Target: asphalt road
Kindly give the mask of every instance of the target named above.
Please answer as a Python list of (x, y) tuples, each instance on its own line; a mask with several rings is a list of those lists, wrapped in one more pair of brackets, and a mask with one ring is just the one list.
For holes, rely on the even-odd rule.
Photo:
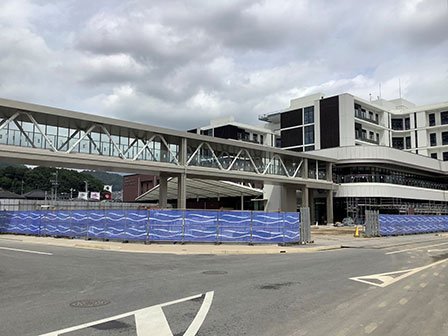
[(448, 335), (448, 291), (446, 287), (448, 276), (448, 238), (426, 236), (404, 244), (353, 248), (306, 254), (252, 255), (243, 256), (141, 254), (67, 248), (24, 243), (0, 238), (0, 336), (59, 335), (51, 332), (77, 326), (60, 334), (73, 336), (86, 335), (201, 335), (284, 335), (288, 336), (317, 335)]

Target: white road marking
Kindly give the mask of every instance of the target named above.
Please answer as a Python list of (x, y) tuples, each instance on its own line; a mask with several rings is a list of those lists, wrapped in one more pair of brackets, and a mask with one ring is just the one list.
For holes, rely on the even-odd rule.
[(409, 301), (405, 298), (401, 298), (403, 299), (400, 299), (399, 303), (401, 304), (399, 305), (404, 305)]
[(144, 336), (148, 335), (147, 331), (152, 331), (153, 335), (168, 336), (172, 336), (171, 330), (167, 320), (162, 309), (162, 307), (158, 306), (153, 307), (140, 311), (135, 314), (135, 320), (136, 324), (137, 336)]
[(20, 249), (4, 247), (0, 247), (0, 250), (8, 250), (17, 252), (21, 252), (34, 254), (45, 255), (53, 255), (52, 253), (36, 251)]
[(434, 266), (448, 261), (448, 258), (447, 258), (425, 266), (419, 267), (412, 269), (390, 272), (370, 275), (348, 278), (351, 280), (356, 281), (383, 288), (403, 279), (415, 274), (423, 270), (430, 268)]
[(407, 249), (395, 251), (385, 253), (386, 255), (390, 255), (400, 253), (417, 250), (424, 249), (430, 247), (434, 247), (443, 245), (447, 245), (448, 243), (448, 242), (443, 243), (424, 246), (421, 246)]
[[(135, 318), (137, 332), (137, 336), (147, 336), (151, 335), (164, 336), (173, 336), (170, 328), (162, 309), (164, 307), (200, 298), (203, 295), (201, 294), (185, 298), (137, 310), (87, 323), (63, 329), (40, 335), (41, 336), (58, 336), (67, 333), (83, 329), (108, 322), (132, 316)], [(196, 316), (184, 334), (184, 336), (195, 336), (203, 323), (212, 303), (214, 291), (206, 293), (202, 304)]]
[(431, 249), (426, 251), (430, 253), (431, 252), (443, 252), (448, 251), (448, 249)]
[(195, 336), (199, 330), (200, 326), (202, 325), (209, 310), (210, 309), (213, 298), (214, 292), (208, 292), (205, 297), (204, 301), (197, 314), (193, 321), (190, 325), (189, 327), (184, 334), (184, 336)]
[(374, 322), (371, 323), (364, 328), (365, 333), (368, 334), (372, 333), (378, 326), (378, 324)]

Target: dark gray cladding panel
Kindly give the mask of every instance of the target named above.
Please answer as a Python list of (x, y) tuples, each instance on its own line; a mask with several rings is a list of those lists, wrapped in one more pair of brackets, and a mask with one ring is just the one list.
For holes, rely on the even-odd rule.
[(339, 147), (340, 143), (339, 113), (339, 96), (332, 97), (320, 100), (320, 129), (321, 145), (321, 149)]
[(295, 110), (281, 113), (281, 128), (285, 128), (302, 125), (303, 124), (302, 117), (302, 109), (299, 109)]
[(303, 143), (303, 129), (301, 128), (295, 128), (293, 129), (281, 131), (281, 146), (284, 147), (289, 147), (293, 146), (302, 145)]

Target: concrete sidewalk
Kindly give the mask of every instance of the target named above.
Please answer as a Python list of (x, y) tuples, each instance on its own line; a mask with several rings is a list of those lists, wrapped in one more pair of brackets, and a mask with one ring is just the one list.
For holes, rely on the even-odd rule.
[(4, 240), (63, 247), (93, 249), (122, 252), (141, 253), (156, 253), (186, 255), (203, 254), (228, 255), (237, 254), (268, 254), (291, 253), (307, 253), (338, 249), (342, 247), (338, 242), (326, 241), (321, 244), (295, 245), (287, 246), (270, 245), (264, 244), (250, 246), (242, 244), (222, 244), (218, 245), (210, 244), (195, 244), (191, 243), (181, 244), (159, 243), (145, 244), (136, 242), (126, 243), (111, 241), (105, 241), (74, 239), (12, 235), (0, 235), (0, 243)]
[(441, 240), (447, 241), (448, 233), (433, 234), (368, 238), (356, 238), (348, 234), (344, 235), (338, 234), (317, 235), (313, 236), (316, 242), (305, 245), (297, 245), (283, 246), (263, 244), (250, 246), (243, 244), (226, 244), (216, 245), (207, 243), (201, 244), (188, 243), (184, 244), (157, 243), (145, 244), (137, 242), (127, 243), (112, 241), (104, 241), (60, 238), (27, 236), (17, 235), (0, 235), (0, 244), (2, 240), (45, 245), (52, 246), (91, 249), (122, 252), (139, 253), (155, 253), (185, 255), (207, 254), (222, 255), (247, 254), (268, 254), (291, 253), (309, 253), (340, 249), (343, 248), (363, 248), (380, 249), (394, 247), (416, 243), (423, 243), (428, 241)]

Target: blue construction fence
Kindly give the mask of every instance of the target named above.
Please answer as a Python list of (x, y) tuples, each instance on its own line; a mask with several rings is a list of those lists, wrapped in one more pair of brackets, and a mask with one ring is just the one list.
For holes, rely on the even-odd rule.
[(387, 215), (379, 214), (378, 218), (379, 226), (379, 235), (382, 236), (401, 235), (425, 233), (448, 232), (448, 216), (434, 215), (433, 216), (427, 215)]
[(225, 242), (250, 243), (296, 243), (300, 241), (300, 213), (241, 211), (172, 210), (149, 210), (113, 210), (31, 211), (0, 211), (0, 233), (5, 233), (91, 239), (106, 239), (149, 242), (209, 242), (220, 243)]

